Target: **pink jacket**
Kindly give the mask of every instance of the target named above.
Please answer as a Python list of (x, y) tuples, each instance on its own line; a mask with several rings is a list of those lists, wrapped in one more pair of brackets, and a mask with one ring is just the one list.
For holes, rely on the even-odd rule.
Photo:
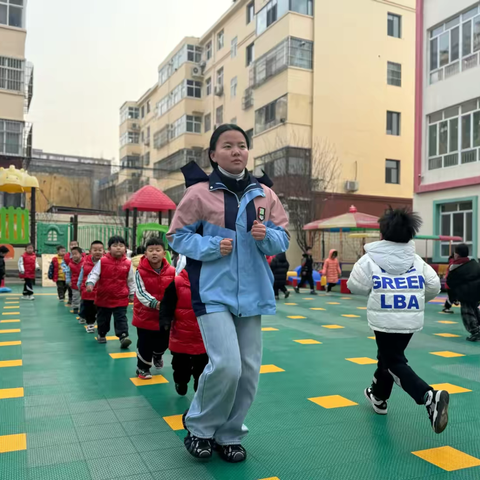
[(333, 258), (333, 254), (338, 252), (334, 249), (330, 250), (328, 259), (325, 260), (324, 265), (322, 272), (322, 275), (325, 275), (327, 279), (327, 283), (337, 283), (340, 277), (342, 272), (341, 273), (340, 265), (337, 258)]

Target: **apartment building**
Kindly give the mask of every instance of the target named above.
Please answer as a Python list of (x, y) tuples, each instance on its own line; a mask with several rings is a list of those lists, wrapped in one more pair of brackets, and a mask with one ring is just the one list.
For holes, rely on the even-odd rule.
[(215, 127), (223, 123), (237, 123), (247, 132), (252, 142), (249, 168), (258, 171), (262, 168), (274, 179), (278, 193), (296, 196), (312, 176), (316, 178), (315, 187), (319, 195), (318, 206), (324, 190), (331, 192), (328, 208), (317, 213), (322, 216), (347, 212), (352, 203), (371, 213), (379, 212), (389, 203), (411, 204), (413, 181), (415, 30), (415, 0), (350, 0), (339, 2), (304, 0), (237, 0), (201, 38), (186, 37), (159, 66), (158, 82), (137, 101), (127, 102), (120, 109), (120, 172), (115, 184), (127, 186), (120, 191), (133, 191), (136, 183), (149, 182), (164, 190), (176, 203), (180, 200), (184, 190), (180, 168), (193, 159), (206, 170), (210, 168), (206, 150), (210, 136)]
[[(25, 122), (25, 115), (28, 111), (33, 93), (33, 66), (25, 60), (26, 20), (27, 0), (0, 0), (0, 167), (7, 167), (14, 164), (17, 168), (28, 167), (31, 156), (32, 134), (31, 125)], [(0, 205), (19, 204), (19, 195), (4, 195), (0, 193)]]
[[(451, 236), (460, 236), (470, 247), (471, 255), (478, 258), (480, 254), (479, 238), (480, 230), (478, 203), (480, 192), (480, 3), (469, 0), (418, 0), (417, 44), (416, 103), (414, 206), (422, 215), (424, 222), (422, 233)], [(449, 242), (435, 242), (434, 249), (424, 253), (437, 262), (447, 262), (449, 254)]]

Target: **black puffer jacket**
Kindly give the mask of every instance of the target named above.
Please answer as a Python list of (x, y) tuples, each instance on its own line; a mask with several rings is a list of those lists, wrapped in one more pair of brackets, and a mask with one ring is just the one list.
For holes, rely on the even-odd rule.
[(473, 259), (462, 265), (452, 265), (448, 274), (447, 281), (448, 286), (453, 292), (455, 298), (462, 303), (476, 303), (480, 302), (480, 266), (478, 262)]
[(287, 279), (287, 274), (289, 270), (289, 263), (287, 260), (285, 253), (280, 253), (272, 260), (271, 265), (271, 269), (273, 273), (274, 277), (275, 284), (279, 286), (286, 285)]

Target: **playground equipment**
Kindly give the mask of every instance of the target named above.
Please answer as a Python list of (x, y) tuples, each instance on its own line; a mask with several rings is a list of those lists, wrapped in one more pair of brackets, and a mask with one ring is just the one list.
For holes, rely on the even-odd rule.
[[(148, 233), (153, 233), (161, 238), (163, 243), (167, 248), (168, 242), (166, 235), (168, 231), (169, 226), (160, 225), (156, 223), (149, 223), (147, 224), (142, 224), (137, 227), (137, 231), (136, 244), (139, 246), (145, 243), (151, 235)], [(166, 251), (165, 259), (171, 264), (171, 256), (169, 251)]]

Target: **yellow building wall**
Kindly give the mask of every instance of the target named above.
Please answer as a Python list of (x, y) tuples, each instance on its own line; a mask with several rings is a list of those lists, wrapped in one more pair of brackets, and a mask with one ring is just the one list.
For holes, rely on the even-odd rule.
[(25, 59), (25, 51), (26, 31), (17, 29), (9, 28), (2, 25), (0, 28), (0, 55), (10, 57), (21, 59)]
[[(341, 181), (337, 191), (342, 193), (345, 180), (359, 180), (359, 194), (412, 198), (413, 188), (414, 106), (415, 19), (414, 0), (395, 3), (378, 1), (347, 1), (349, 13), (345, 16), (346, 2), (316, 2), (314, 63), (315, 67), (314, 90), (313, 135), (321, 141), (325, 140), (334, 145), (342, 165)], [(385, 159), (401, 160), (401, 185), (385, 184)], [(401, 137), (394, 137), (386, 134), (386, 110), (401, 112)], [(387, 86), (387, 61), (402, 63), (402, 87)], [(387, 36), (387, 16), (389, 12), (402, 15), (402, 40)]]
[[(24, 117), (24, 99), (23, 95), (17, 93), (4, 91), (0, 90), (0, 118), (8, 120), (23, 121)], [(1, 56), (1, 50), (0, 53)]]

